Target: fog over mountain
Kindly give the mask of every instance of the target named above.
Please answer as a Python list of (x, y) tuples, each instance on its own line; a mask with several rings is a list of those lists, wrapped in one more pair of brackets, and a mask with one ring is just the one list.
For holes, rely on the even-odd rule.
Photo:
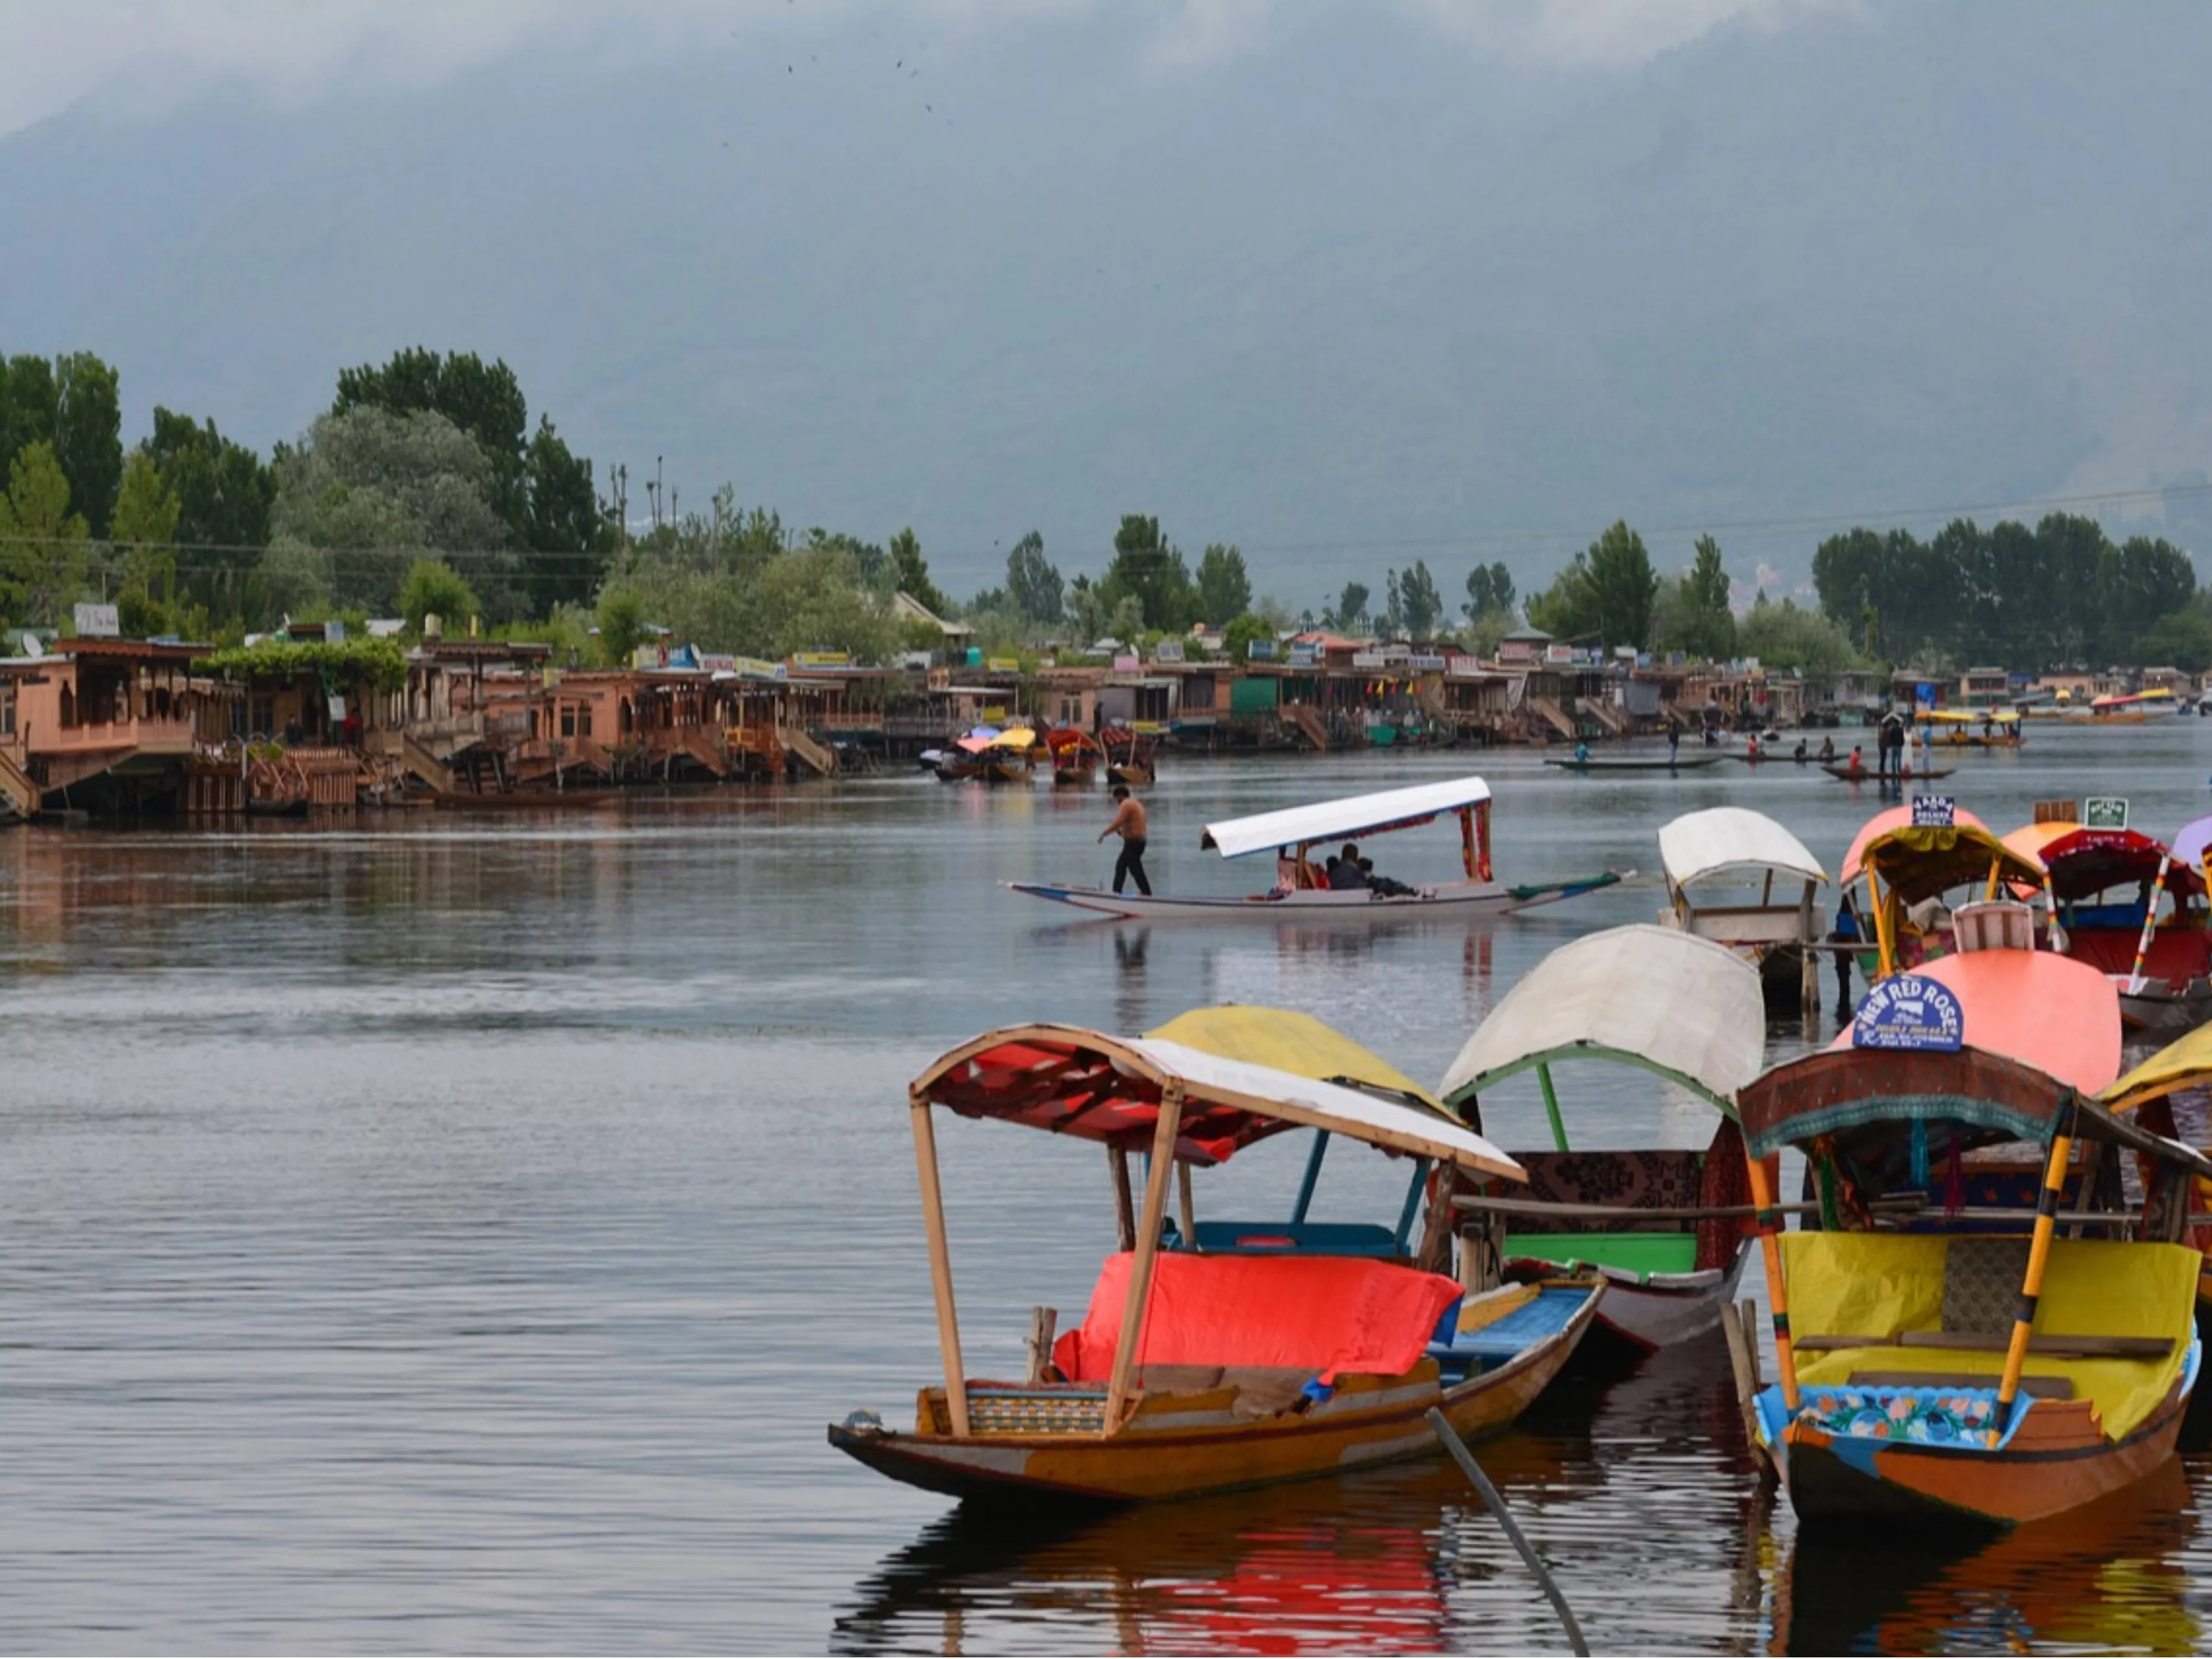
[[(2201, 103), (2212, 64), (2212, 8), (1867, 3), (1733, 16), (1650, 58), (1505, 50), (1430, 9), (1215, 7), (1214, 31), (1164, 36), (1141, 7), (950, 12), (863, 6), (641, 41), (520, 31), (434, 76), (328, 76), (287, 98), (244, 79), (158, 99), (99, 91), (0, 140), (0, 350), (95, 349), (122, 369), (130, 437), (161, 401), (262, 446), (294, 434), (329, 400), (336, 370), (414, 343), (503, 356), (581, 451), (630, 465), (633, 510), (658, 456), (690, 505), (723, 482), (794, 520), (878, 537), (910, 522), (945, 585), (964, 593), (1000, 575), (1006, 545), (1035, 526), (1063, 568), (1098, 568), (1121, 512), (1156, 513), (1182, 546), (1241, 542), (1261, 586), (1299, 604), (1424, 556), (1452, 596), (1470, 562), (1504, 557), (1526, 591), (1617, 516), (1641, 525), (1666, 568), (1714, 526), (1740, 582), (1764, 564), (1799, 583), (1821, 530), (1892, 514), (1918, 526), (1950, 510), (2202, 483), (2211, 450), (2212, 154)], [(2167, 502), (2176, 538), (2212, 553), (2204, 495)], [(2157, 517), (2148, 495), (2104, 510)]]

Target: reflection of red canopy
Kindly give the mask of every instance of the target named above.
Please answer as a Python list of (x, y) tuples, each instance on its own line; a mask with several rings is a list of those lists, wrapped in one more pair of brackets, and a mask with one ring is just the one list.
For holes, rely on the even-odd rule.
[[(2169, 851), (2162, 842), (2136, 830), (2081, 828), (2048, 842), (2039, 854), (2051, 873), (2053, 891), (2063, 900), (2077, 900), (2122, 884), (2155, 880)], [(2194, 897), (2206, 890), (2201, 873), (2176, 860), (2166, 872), (2167, 888)]]

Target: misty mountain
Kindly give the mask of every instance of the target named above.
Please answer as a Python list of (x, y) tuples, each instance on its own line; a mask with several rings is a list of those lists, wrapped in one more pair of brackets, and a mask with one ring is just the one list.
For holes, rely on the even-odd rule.
[(1120, 15), (932, 38), (872, 11), (644, 65), (541, 52), (413, 91), (365, 90), (282, 108), (237, 88), (147, 114), (86, 106), (0, 141), (0, 349), (94, 349), (118, 364), (136, 424), (160, 401), (261, 445), (294, 434), (329, 401), (337, 369), (414, 343), (504, 356), (580, 450), (630, 465), (633, 512), (658, 456), (690, 506), (726, 479), (745, 502), (876, 538), (911, 522), (946, 585), (972, 591), (1032, 526), (1065, 569), (1099, 566), (1121, 512), (1155, 513), (1180, 543), (1242, 542), (1261, 587), (1298, 602), (1425, 556), (1449, 595), (1470, 562), (1504, 557), (1526, 591), (1616, 516), (1645, 526), (1662, 563), (1686, 562), (1697, 529), (1716, 526), (1739, 580), (1764, 562), (1802, 580), (1821, 530), (1887, 514), (1920, 527), (1948, 510), (2201, 478), (2212, 446), (2212, 339), (2198, 323), (2212, 245), (2212, 158), (2197, 105), (2212, 62), (2212, 12), (2198, 8), (1869, 4), (1726, 25), (1632, 71), (1535, 70), (1479, 59), (1395, 14), (1326, 8), (1243, 57), (1176, 73), (1146, 67)]

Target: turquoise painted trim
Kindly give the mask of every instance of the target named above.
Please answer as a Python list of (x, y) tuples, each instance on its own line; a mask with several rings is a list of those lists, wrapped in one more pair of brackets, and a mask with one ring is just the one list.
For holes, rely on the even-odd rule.
[(1772, 1130), (1747, 1134), (1747, 1147), (1753, 1157), (1764, 1158), (1796, 1144), (1842, 1130), (1877, 1123), (1949, 1120), (2005, 1132), (2020, 1139), (2045, 1146), (2055, 1131), (2058, 1114), (2049, 1119), (2038, 1118), (1983, 1100), (1953, 1095), (1889, 1096), (1843, 1103), (1794, 1115)]

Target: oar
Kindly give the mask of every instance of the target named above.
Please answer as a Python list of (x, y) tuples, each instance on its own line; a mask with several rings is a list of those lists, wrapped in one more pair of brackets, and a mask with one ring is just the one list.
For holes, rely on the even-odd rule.
[(1425, 1414), (1438, 1439), (1462, 1470), (1537, 1579), (1559, 1616), (1577, 1659), (1588, 1659), (1589, 1650), (1570, 1607), (1534, 1549), (1512, 1518), (1503, 1498), (1441, 1409), (1431, 1407)]

